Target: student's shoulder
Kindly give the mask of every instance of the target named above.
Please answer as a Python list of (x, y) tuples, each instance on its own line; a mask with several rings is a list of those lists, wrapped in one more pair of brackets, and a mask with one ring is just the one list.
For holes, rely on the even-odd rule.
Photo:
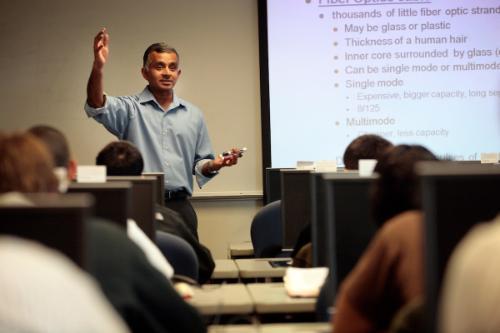
[(413, 210), (403, 212), (388, 220), (382, 227), (381, 233), (387, 237), (391, 237), (397, 235), (410, 233), (419, 231), (422, 225), (423, 221), (423, 214), (419, 211)]

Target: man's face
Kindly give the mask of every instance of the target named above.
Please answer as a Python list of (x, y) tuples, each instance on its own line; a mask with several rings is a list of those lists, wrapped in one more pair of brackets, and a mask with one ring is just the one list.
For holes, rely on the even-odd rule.
[(146, 68), (142, 68), (142, 75), (149, 83), (150, 89), (153, 91), (165, 92), (163, 91), (172, 91), (181, 73), (177, 57), (175, 53), (165, 53), (151, 52), (148, 57), (148, 60), (146, 64)]

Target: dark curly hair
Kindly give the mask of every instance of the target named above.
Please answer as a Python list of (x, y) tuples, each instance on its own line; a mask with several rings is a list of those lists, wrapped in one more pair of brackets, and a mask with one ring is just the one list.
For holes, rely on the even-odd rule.
[(358, 163), (360, 159), (378, 159), (383, 154), (385, 150), (393, 146), (392, 143), (380, 136), (372, 134), (367, 134), (358, 137), (351, 142), (347, 147), (344, 153), (343, 157), (343, 161), (346, 169), (354, 170), (358, 170)]

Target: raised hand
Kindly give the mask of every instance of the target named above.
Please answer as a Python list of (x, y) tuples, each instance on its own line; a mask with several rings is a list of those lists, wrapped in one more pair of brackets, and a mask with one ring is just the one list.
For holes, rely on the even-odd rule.
[(94, 66), (99, 67), (97, 68), (102, 68), (106, 62), (109, 54), (109, 35), (107, 32), (106, 28), (102, 28), (96, 36), (94, 40)]

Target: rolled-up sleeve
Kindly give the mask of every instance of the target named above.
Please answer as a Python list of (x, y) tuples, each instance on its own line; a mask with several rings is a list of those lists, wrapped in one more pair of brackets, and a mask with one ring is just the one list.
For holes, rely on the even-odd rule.
[(103, 125), (107, 130), (120, 139), (124, 139), (124, 137), (128, 127), (130, 119), (134, 116), (135, 110), (132, 102), (129, 97), (120, 97), (106, 96), (104, 107), (94, 108), (87, 103), (85, 103), (84, 109), (87, 115)]
[(202, 172), (203, 165), (211, 161), (211, 159), (204, 159), (197, 162), (194, 169), (194, 172), (198, 186), (201, 188), (210, 180), (215, 176), (219, 173), (218, 172), (214, 173), (213, 174), (209, 176), (205, 176)]

